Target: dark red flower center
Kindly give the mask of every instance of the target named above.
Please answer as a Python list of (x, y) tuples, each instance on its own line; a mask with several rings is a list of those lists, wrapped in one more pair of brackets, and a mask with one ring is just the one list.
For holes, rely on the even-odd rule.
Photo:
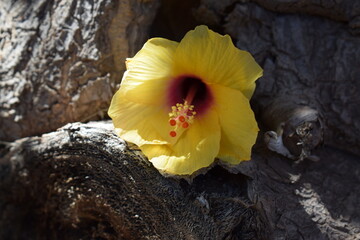
[(195, 115), (202, 115), (208, 110), (211, 105), (213, 101), (213, 97), (208, 86), (199, 78), (195, 76), (186, 75), (182, 75), (173, 79), (169, 87), (168, 94), (168, 99), (169, 107), (171, 107), (171, 113), (169, 113), (170, 121), (169, 119), (169, 124), (175, 128), (174, 130), (170, 132), (170, 136), (176, 137), (176, 131), (179, 127), (184, 128), (188, 128), (194, 120)]
[(183, 75), (177, 77), (171, 82), (168, 93), (168, 100), (170, 106), (174, 106), (178, 103), (184, 103), (186, 99), (189, 105), (193, 105), (195, 111), (199, 114), (203, 114), (210, 106), (212, 102), (213, 98), (209, 88), (201, 79), (195, 76)]

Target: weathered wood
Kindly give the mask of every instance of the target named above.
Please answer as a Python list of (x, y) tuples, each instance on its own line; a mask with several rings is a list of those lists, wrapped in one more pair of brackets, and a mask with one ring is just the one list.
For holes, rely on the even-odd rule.
[(244, 3), (240, 1), (228, 1), (202, 0), (200, 5), (195, 12), (195, 15), (200, 22), (208, 24), (230, 35), (239, 48), (249, 50), (264, 69), (264, 77), (258, 80), (253, 103), (259, 118), (267, 105), (271, 103), (274, 98), (281, 97), (295, 99), (301, 104), (313, 107), (323, 114), (325, 121), (325, 143), (351, 152), (360, 155), (360, 109), (358, 105), (360, 101), (360, 82), (360, 35), (358, 35), (360, 25), (355, 23), (360, 20), (360, 9), (358, 1), (291, 1), (275, 0), (267, 1), (257, 0)]
[(360, 239), (360, 211), (358, 204), (360, 198), (359, 189), (360, 179), (359, 175), (360, 165), (359, 157), (338, 150), (330, 147), (324, 147), (315, 153), (322, 159), (317, 162), (308, 160), (297, 164), (288, 159), (282, 158), (266, 152), (262, 146), (258, 146), (252, 160), (241, 166), (247, 170), (242, 171), (254, 179), (249, 182), (249, 196), (258, 208), (263, 210), (266, 221), (270, 226), (270, 233), (267, 239), (290, 239), (329, 240), (347, 239), (355, 240)]
[(358, 204), (360, 197), (359, 158), (331, 148), (320, 149), (317, 153), (322, 160), (318, 162), (304, 161), (296, 165), (291, 161), (266, 150), (261, 143), (254, 150), (253, 160), (242, 164), (240, 169), (243, 174), (232, 174), (219, 167), (215, 167), (206, 174), (196, 177), (190, 186), (186, 181), (165, 178), (159, 174), (138, 150), (130, 148), (110, 130), (111, 123), (103, 124), (99, 122), (85, 125), (77, 123), (68, 125), (55, 132), (38, 137), (25, 138), (1, 147), (0, 177), (0, 239), (80, 239), (94, 239), (99, 236), (105, 239), (315, 239), (359, 239), (360, 233)]
[[(252, 102), (262, 131), (266, 123), (261, 120), (264, 109), (278, 97), (290, 98), (299, 104), (311, 106), (322, 113), (325, 121), (325, 146), (314, 153), (321, 159), (317, 162), (304, 161), (297, 164), (265, 148), (261, 133), (254, 149), (253, 160), (240, 165), (238, 174), (232, 174), (217, 166), (204, 175), (196, 177), (190, 186), (187, 182), (162, 177), (137, 150), (127, 148), (124, 142), (108, 130), (96, 125), (70, 124), (57, 131), (38, 137), (23, 138), (11, 143), (0, 143), (0, 239), (252, 239), (360, 239), (360, 188), (360, 140), (359, 83), (360, 73), (359, 6), (357, 1), (285, 1), (281, 0), (227, 1), (206, 0), (196, 1), (181, 1), (169, 0), (163, 5), (152, 29), (153, 35), (179, 39), (188, 30), (198, 24), (207, 24), (216, 31), (230, 34), (238, 47), (250, 51), (264, 68), (264, 77), (260, 79)], [(134, 53), (144, 40), (158, 4), (156, 0), (140, 1), (8, 1), (0, 1), (0, 58), (0, 138), (9, 140), (52, 130), (67, 122), (90, 119), (106, 108), (124, 69), (123, 60)], [(186, 24), (176, 13), (180, 7), (186, 14)]]
[(7, 146), (2, 146), (0, 166), (0, 239), (80, 239), (94, 239), (98, 237), (104, 239), (232, 239), (232, 235), (244, 239), (264, 239), (264, 227), (257, 210), (251, 206), (246, 194), (246, 185), (245, 177), (226, 173), (220, 170), (198, 177), (191, 186), (186, 182), (165, 178), (157, 172), (139, 151), (128, 149), (125, 143), (109, 130), (77, 123), (67, 125), (58, 131), (38, 137), (33, 137), (21, 139)]
[(101, 118), (107, 109), (113, 94), (125, 68), (125, 58), (134, 54), (141, 46), (148, 36), (149, 27), (155, 15), (159, 0), (153, 0), (142, 1), (136, 0), (125, 0), (117, 1), (105, 0), (93, 1), (87, 0), (73, 1), (63, 0), (59, 1), (37, 0), (33, 1), (13, 0), (0, 1), (0, 124), (1, 128), (0, 139), (10, 141), (21, 137), (35, 135), (54, 130), (69, 122), (82, 121)]

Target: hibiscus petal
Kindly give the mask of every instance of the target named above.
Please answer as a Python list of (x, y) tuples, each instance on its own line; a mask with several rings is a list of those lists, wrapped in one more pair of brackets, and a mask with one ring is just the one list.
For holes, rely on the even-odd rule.
[(250, 105), (249, 101), (240, 91), (217, 85), (213, 85), (212, 88), (215, 98), (216, 105), (215, 107), (218, 114), (221, 127), (221, 138), (220, 149), (218, 157), (223, 161), (233, 164), (237, 164), (244, 160), (250, 160), (251, 156), (251, 150), (256, 140), (258, 132), (259, 131), (255, 117)]
[(108, 113), (111, 118), (112, 118), (116, 131), (120, 137), (139, 146), (146, 144), (168, 144), (167, 139), (170, 140), (168, 134), (171, 129), (170, 125), (168, 123), (168, 111), (162, 107), (156, 106), (150, 106), (133, 102), (129, 100), (123, 95), (121, 91), (118, 91), (113, 97)]
[(240, 50), (233, 45), (231, 38), (227, 35), (223, 36), (210, 30), (205, 26), (197, 26), (195, 30), (189, 31), (181, 41), (175, 53), (175, 74), (191, 74), (196, 75), (208, 83), (215, 83), (239, 90), (250, 100), (255, 88), (255, 80), (262, 76), (262, 69), (248, 52)]
[(166, 173), (176, 175), (189, 175), (202, 168), (210, 166), (214, 161), (215, 157), (218, 155), (220, 143), (220, 127), (218, 121), (218, 117), (215, 111), (211, 110), (206, 115), (206, 117), (195, 119), (194, 122), (189, 129), (185, 131), (175, 145), (144, 145), (140, 147), (144, 154), (146, 155), (156, 168)]
[(175, 51), (179, 43), (161, 38), (154, 38), (147, 41), (141, 50), (132, 58), (127, 60), (127, 71), (122, 79), (120, 91), (122, 91), (126, 98), (132, 101), (149, 105), (157, 105), (165, 103), (166, 94), (165, 94), (170, 80), (173, 76), (172, 71), (173, 59)]

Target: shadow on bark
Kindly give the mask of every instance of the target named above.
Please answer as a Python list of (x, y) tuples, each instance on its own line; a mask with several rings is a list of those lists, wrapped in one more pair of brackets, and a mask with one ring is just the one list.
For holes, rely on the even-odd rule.
[[(155, 17), (160, 1), (77, 1), (61, 2), (39, 0), (30, 2), (18, 1), (0, 2), (0, 49), (0, 113), (1, 139), (9, 142), (0, 142), (0, 239), (277, 239), (360, 239), (360, 173), (359, 144), (360, 126), (359, 97), (360, 61), (359, 32), (360, 10), (358, 1), (293, 1), (271, 0), (239, 1), (235, 0), (163, 1), (158, 13)], [(253, 54), (264, 70), (264, 77), (257, 82), (257, 89), (252, 101), (262, 131), (253, 150), (253, 159), (240, 165), (238, 173), (230, 173), (218, 166), (195, 178), (191, 185), (184, 181), (165, 178), (159, 174), (138, 150), (129, 147), (111, 131), (111, 123), (70, 124), (57, 131), (41, 135), (69, 122), (102, 118), (124, 70), (124, 59), (133, 55), (149, 35), (178, 40), (197, 24), (206, 24), (218, 32), (231, 35), (236, 46)], [(278, 129), (267, 129), (269, 117), (261, 118), (268, 107), (278, 98), (287, 98), (300, 106), (309, 106), (324, 116), (325, 145), (312, 151), (320, 158), (318, 162), (306, 160), (296, 162), (271, 151), (262, 143), (265, 131)]]

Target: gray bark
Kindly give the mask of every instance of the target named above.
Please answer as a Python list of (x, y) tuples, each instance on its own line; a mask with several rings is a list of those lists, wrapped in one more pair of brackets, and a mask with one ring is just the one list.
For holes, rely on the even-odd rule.
[(111, 131), (103, 128), (111, 128), (112, 124), (99, 122), (86, 125), (77, 123), (67, 125), (59, 130), (42, 136), (21, 139), (1, 148), (0, 175), (0, 239), (162, 239), (231, 239), (232, 235), (244, 239), (265, 239), (262, 235), (265, 228), (256, 209), (252, 207), (246, 193), (246, 183), (241, 175), (222, 174), (226, 171), (211, 173), (196, 179), (191, 186), (185, 181), (163, 178), (138, 150), (130, 148)]
[(113, 1), (109, 0), (91, 1), (86, 0), (74, 1), (59, 1), (37, 0), (33, 1), (15, 0), (0, 1), (0, 124), (1, 128), (0, 139), (10, 141), (21, 137), (35, 135), (54, 130), (69, 122), (82, 121), (101, 118), (105, 114), (113, 94), (125, 68), (124, 62), (126, 57), (133, 55), (141, 46), (146, 39), (148, 30), (156, 11), (158, 4), (158, 0), (150, 0), (145, 2), (134, 0)]
[(129, 147), (110, 130), (111, 122), (86, 124), (75, 123), (67, 125), (59, 130), (39, 137), (31, 137), (18, 140), (1, 148), (0, 179), (0, 239), (95, 239), (99, 237), (106, 239), (312, 239), (360, 239), (360, 210), (358, 206), (360, 196), (359, 173), (360, 163), (359, 158), (326, 146), (316, 153), (323, 159), (319, 162), (305, 162), (295, 165), (290, 161), (264, 150), (264, 146), (259, 143), (254, 150), (253, 159), (241, 165), (241, 174), (232, 174), (219, 167), (214, 168), (204, 175), (197, 176), (191, 185), (185, 181), (162, 177), (133, 145)]
[(275, 99), (279, 97), (297, 101), (297, 103), (315, 108), (323, 115), (326, 127), (325, 132), (325, 143), (351, 152), (360, 156), (360, 110), (358, 106), (360, 102), (360, 81), (360, 41), (359, 34), (360, 6), (358, 1), (285, 1), (279, 0), (265, 1), (257, 0), (253, 2), (243, 3), (235, 0), (223, 1), (203, 0), (195, 12), (198, 20), (219, 29), (233, 37), (237, 46), (252, 53), (264, 69), (264, 77), (258, 81), (253, 103), (260, 118), (266, 107)]
[[(261, 1), (214, 0), (188, 1), (169, 0), (163, 3), (152, 27), (152, 35), (180, 39), (184, 33), (198, 24), (207, 24), (218, 32), (230, 34), (238, 48), (249, 50), (264, 69), (264, 77), (259, 79), (252, 103), (262, 131), (253, 150), (253, 159), (240, 165), (238, 174), (230, 173), (218, 166), (195, 178), (193, 183), (162, 177), (134, 146), (129, 147), (110, 130), (109, 123), (99, 126), (101, 122), (84, 125), (79, 123), (70, 124), (57, 131), (40, 136), (23, 138), (12, 143), (0, 142), (0, 239), (259, 239), (360, 239), (360, 176), (360, 117), (359, 102), (360, 57), (359, 23), (360, 9), (358, 1), (285, 1), (281, 0)], [(106, 110), (124, 69), (124, 59), (134, 54), (144, 41), (158, 5), (156, 0), (138, 1), (6, 1), (0, 3), (0, 63), (0, 139), (7, 141), (51, 131), (68, 122), (96, 119)], [(265, 114), (274, 101), (283, 98), (318, 110), (324, 118), (325, 145), (314, 152), (321, 160), (316, 162), (306, 160), (296, 163), (267, 149), (263, 142), (262, 135), (272, 123)]]

